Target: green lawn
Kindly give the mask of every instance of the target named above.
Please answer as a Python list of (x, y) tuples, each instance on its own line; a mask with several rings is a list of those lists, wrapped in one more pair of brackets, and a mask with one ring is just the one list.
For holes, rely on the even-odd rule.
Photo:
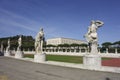
[[(56, 61), (63, 62), (74, 63), (78, 63), (82, 64), (83, 62), (83, 57), (81, 56), (72, 56), (58, 55), (47, 55), (46, 57), (47, 61)], [(26, 57), (33, 58), (35, 56), (33, 55), (32, 55), (28, 54), (30, 55), (27, 54), (23, 56)], [(102, 58), (102, 60), (108, 60), (113, 58)]]
[[(63, 62), (76, 63), (83, 63), (83, 58), (80, 56), (70, 56), (56, 55), (47, 55), (46, 58), (47, 61), (56, 61)], [(35, 56), (31, 54), (25, 54), (24, 57), (34, 58), (33, 57)]]
[(33, 58), (34, 58), (34, 55), (32, 54), (24, 54), (24, 57)]
[(47, 55), (47, 60), (50, 61), (48, 60), (53, 61), (58, 61), (63, 62), (76, 63), (83, 63), (83, 57), (79, 56), (68, 56), (56, 55)]
[(109, 60), (113, 58), (110, 58), (102, 57), (102, 60)]

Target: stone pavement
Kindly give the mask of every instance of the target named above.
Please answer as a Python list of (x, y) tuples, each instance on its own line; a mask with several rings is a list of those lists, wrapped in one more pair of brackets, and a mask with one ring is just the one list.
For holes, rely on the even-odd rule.
[(120, 74), (118, 73), (102, 72), (96, 71), (84, 70), (76, 68), (64, 67), (52, 65), (45, 64), (39, 63), (32, 63), (34, 62), (20, 60), (6, 57), (0, 57), (0, 75), (4, 75), (8, 77), (8, 80), (120, 80)]
[[(102, 66), (98, 68), (99, 67), (89, 67), (82, 64), (70, 63), (65, 62), (51, 61), (44, 61), (46, 62), (42, 61), (44, 62), (37, 62), (40, 63), (52, 65), (55, 65), (60, 66), (74, 68), (84, 69), (91, 70), (102, 71), (106, 72), (104, 71), (109, 72), (120, 73), (120, 67), (116, 67), (106, 66)], [(29, 61), (34, 62), (34, 59), (32, 58), (19, 58), (19, 60)], [(14, 56), (9, 56), (10, 58), (14, 58)]]

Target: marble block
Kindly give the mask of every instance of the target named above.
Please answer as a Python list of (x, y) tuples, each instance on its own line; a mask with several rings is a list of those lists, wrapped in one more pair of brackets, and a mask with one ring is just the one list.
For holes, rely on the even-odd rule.
[(4, 56), (11, 56), (11, 55), (10, 51), (6, 51), (4, 54)]
[(39, 54), (35, 54), (34, 57), (34, 62), (45, 62), (46, 60), (46, 54), (45, 53), (41, 53)]
[(23, 58), (24, 55), (22, 51), (17, 51), (15, 54), (15, 58)]
[(85, 67), (90, 68), (97, 69), (95, 68), (100, 68), (101, 66), (101, 56), (100, 56), (96, 54), (88, 54), (90, 55), (85, 55), (83, 58), (83, 63)]

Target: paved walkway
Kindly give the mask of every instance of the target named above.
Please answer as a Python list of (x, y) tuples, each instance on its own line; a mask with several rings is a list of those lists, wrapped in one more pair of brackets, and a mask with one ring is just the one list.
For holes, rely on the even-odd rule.
[(72, 68), (56, 66), (55, 65), (51, 65), (39, 63), (35, 63), (28, 61), (19, 60), (11, 58), (4, 57), (0, 57), (0, 75), (4, 75), (8, 77), (8, 80), (120, 80), (120, 74), (116, 73), (101, 72), (97, 71), (84, 70)]

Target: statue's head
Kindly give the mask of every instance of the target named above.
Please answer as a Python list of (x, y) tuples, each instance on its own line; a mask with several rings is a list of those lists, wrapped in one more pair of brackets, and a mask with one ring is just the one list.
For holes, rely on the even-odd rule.
[(19, 35), (19, 38), (22, 38), (22, 35)]
[(10, 39), (7, 40), (10, 41)]
[(43, 31), (43, 28), (40, 28), (40, 31)]
[(91, 22), (91, 25), (96, 23), (95, 22), (93, 19)]
[(40, 28), (40, 30), (38, 34), (39, 36), (43, 37), (44, 35), (43, 28)]

